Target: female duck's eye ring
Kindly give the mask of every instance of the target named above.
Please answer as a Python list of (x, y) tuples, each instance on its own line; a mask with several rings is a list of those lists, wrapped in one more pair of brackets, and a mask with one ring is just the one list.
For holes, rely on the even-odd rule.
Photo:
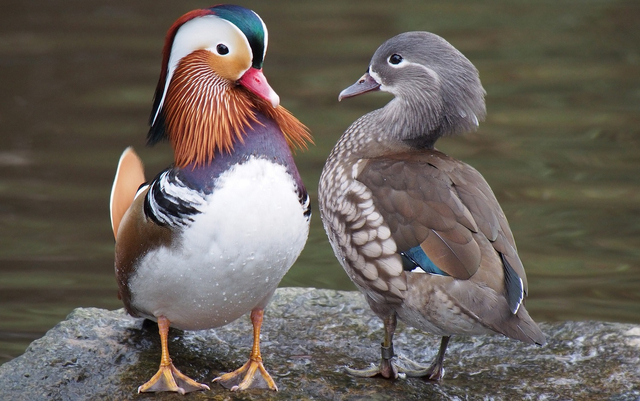
[(403, 61), (403, 57), (401, 55), (397, 54), (393, 54), (393, 55), (389, 57), (389, 63), (393, 65), (397, 65), (401, 63)]

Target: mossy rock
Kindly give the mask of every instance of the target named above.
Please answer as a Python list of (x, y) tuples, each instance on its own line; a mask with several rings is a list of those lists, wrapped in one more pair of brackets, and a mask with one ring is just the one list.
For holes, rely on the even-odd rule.
[[(211, 390), (187, 395), (190, 400), (422, 400), (428, 399), (491, 400), (591, 400), (595, 399), (640, 400), (640, 325), (594, 322), (566, 322), (540, 325), (549, 340), (544, 347), (531, 346), (500, 336), (453, 337), (445, 361), (446, 374), (444, 380), (437, 384), (418, 379), (399, 379), (395, 381), (354, 378), (343, 374), (343, 365), (362, 368), (379, 359), (379, 344), (383, 335), (381, 322), (370, 310), (359, 293), (301, 288), (283, 288), (278, 290), (266, 311), (262, 334), (262, 353), (266, 366), (281, 391), (255, 390), (233, 393), (210, 381), (220, 373), (234, 370), (246, 362), (251, 346), (251, 327), (248, 316), (219, 329), (194, 332), (171, 330), (169, 348), (176, 367), (196, 380), (210, 385)], [(161, 357), (156, 323), (128, 317), (123, 310), (109, 311), (92, 308), (77, 309), (40, 339), (33, 342), (23, 355), (0, 366), (0, 400), (75, 400), (184, 399), (176, 393), (136, 394), (137, 387), (151, 377), (157, 369)], [(428, 364), (436, 354), (439, 338), (399, 324), (394, 346), (400, 357)]]

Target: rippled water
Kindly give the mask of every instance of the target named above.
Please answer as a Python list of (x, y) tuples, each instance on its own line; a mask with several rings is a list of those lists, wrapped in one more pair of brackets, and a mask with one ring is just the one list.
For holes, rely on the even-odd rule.
[[(264, 72), (286, 106), (313, 130), (316, 146), (296, 157), (309, 191), (315, 197), (318, 178), (325, 159), (340, 133), (357, 117), (389, 100), (384, 94), (373, 94), (339, 103), (336, 95), (362, 75), (375, 48), (387, 38), (406, 30), (429, 30), (445, 37), (477, 65), (487, 92), (488, 118), (476, 134), (441, 140), (438, 148), (475, 166), (490, 182), (511, 223), (530, 281), (529, 311), (538, 320), (590, 319), (640, 322), (640, 13), (640, 3), (633, 1), (400, 1), (242, 2), (260, 13), (270, 29), (270, 45)], [(113, 242), (108, 213), (108, 197), (117, 159), (125, 146), (134, 145), (140, 152), (151, 176), (172, 161), (167, 144), (145, 149), (146, 124), (159, 69), (164, 33), (174, 20), (188, 10), (206, 5), (201, 2), (137, 1), (37, 1), (4, 3), (0, 19), (0, 332), (0, 363), (21, 354), (28, 343), (41, 335), (77, 306), (120, 307), (113, 275)], [(281, 285), (353, 289), (331, 252), (315, 209), (309, 244)]]

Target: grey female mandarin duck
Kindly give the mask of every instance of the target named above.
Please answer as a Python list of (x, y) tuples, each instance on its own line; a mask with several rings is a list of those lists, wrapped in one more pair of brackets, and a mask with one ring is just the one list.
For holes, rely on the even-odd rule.
[(130, 315), (157, 321), (161, 339), (162, 356), (159, 371), (139, 391), (172, 391), (182, 393), (209, 388), (183, 374), (171, 363), (167, 343), (169, 325), (186, 330), (208, 329), (226, 325), (250, 311), (253, 328), (253, 348), (248, 362), (237, 370), (214, 379), (233, 390), (243, 390), (263, 381), (253, 379), (260, 374), (272, 390), (278, 389), (263, 365), (259, 345), (263, 311), (282, 278), (300, 254), (308, 237), (310, 215), (309, 198), (293, 160), (291, 146), (303, 145), (311, 138), (305, 127), (279, 104), (279, 99), (264, 77), (262, 67), (267, 45), (267, 28), (255, 12), (238, 6), (220, 5), (187, 13), (169, 29), (164, 47), (162, 68), (155, 95), (148, 140), (150, 145), (167, 138), (174, 151), (174, 164), (145, 184), (141, 161), (129, 147), (121, 157), (112, 191), (111, 202), (112, 227), (116, 238), (115, 267), (120, 297)]
[[(374, 54), (367, 72), (354, 84), (340, 93), (339, 100), (379, 89), (393, 94), (394, 98), (384, 107), (362, 116), (346, 130), (330, 154), (322, 173), (319, 186), (319, 198), (321, 217), (335, 254), (350, 278), (363, 293), (372, 310), (383, 320), (385, 333), (380, 365), (362, 371), (347, 369), (349, 373), (359, 376), (381, 375), (386, 378), (397, 378), (398, 371), (432, 380), (440, 380), (444, 375), (443, 360), (450, 336), (496, 333), (531, 344), (545, 344), (545, 337), (525, 309), (524, 300), (527, 294), (527, 279), (507, 220), (487, 182), (475, 168), (435, 150), (434, 145), (439, 137), (472, 131), (485, 116), (484, 92), (477, 71), (470, 61), (440, 36), (426, 32), (407, 32), (399, 35), (382, 44)], [(442, 336), (441, 346), (434, 362), (427, 368), (411, 363), (401, 368), (394, 363), (393, 336), (398, 318), (410, 326)]]

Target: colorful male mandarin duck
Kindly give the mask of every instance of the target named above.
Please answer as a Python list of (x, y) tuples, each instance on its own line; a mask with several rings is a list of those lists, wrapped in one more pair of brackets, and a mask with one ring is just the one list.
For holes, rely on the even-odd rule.
[[(395, 96), (385, 107), (366, 114), (351, 125), (341, 137), (328, 158), (320, 179), (319, 196), (321, 216), (335, 254), (350, 278), (363, 293), (373, 311), (383, 320), (385, 334), (380, 365), (362, 371), (347, 369), (353, 375), (366, 377), (380, 375), (386, 378), (397, 378), (399, 370), (410, 376), (438, 380), (444, 376), (443, 361), (450, 336), (498, 333), (527, 343), (544, 344), (546, 338), (524, 308), (524, 299), (527, 294), (527, 279), (507, 220), (487, 182), (475, 169), (436, 150), (433, 145), (440, 136), (474, 131), (485, 116), (484, 92), (477, 71), (470, 61), (441, 37), (427, 32), (408, 32), (390, 39), (377, 49), (365, 74), (354, 84), (340, 93), (339, 100), (377, 90), (389, 92)], [(442, 336), (440, 351), (431, 366), (423, 367), (412, 363), (400, 368), (394, 361), (393, 339), (397, 318), (416, 328)]]
[(130, 315), (158, 321), (163, 356), (157, 374), (139, 388), (139, 392), (168, 391), (183, 393), (209, 388), (186, 376), (173, 366), (166, 345), (169, 325), (185, 330), (209, 329), (226, 325), (250, 311), (253, 328), (253, 348), (248, 362), (239, 369), (214, 379), (235, 391), (257, 386), (254, 375), (261, 374), (269, 387), (277, 391), (276, 385), (263, 366), (259, 347), (260, 331), (264, 309), (282, 278), (300, 254), (308, 237), (310, 214), (309, 198), (293, 160), (291, 146), (303, 146), (311, 139), (307, 129), (279, 104), (279, 99), (264, 77), (262, 67), (267, 45), (267, 27), (255, 12), (238, 6), (219, 5), (185, 14), (168, 31), (163, 56), (163, 63), (150, 120), (149, 144), (168, 139), (174, 151), (174, 164), (145, 184), (142, 163), (130, 147), (121, 156), (112, 191), (111, 204), (112, 227), (116, 238), (115, 267), (120, 297)]

